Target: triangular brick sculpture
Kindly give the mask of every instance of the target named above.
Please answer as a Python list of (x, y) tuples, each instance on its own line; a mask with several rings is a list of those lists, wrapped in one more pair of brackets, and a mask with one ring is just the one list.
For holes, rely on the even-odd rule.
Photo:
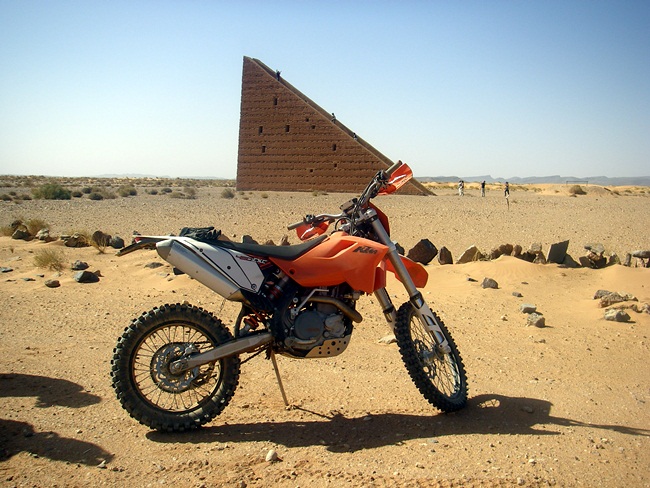
[[(387, 168), (393, 163), (333, 117), (259, 60), (244, 57), (237, 176), (237, 190), (318, 191), (344, 192), (359, 193), (378, 170)], [(400, 189), (399, 193), (426, 195), (431, 193), (416, 180), (412, 180)]]

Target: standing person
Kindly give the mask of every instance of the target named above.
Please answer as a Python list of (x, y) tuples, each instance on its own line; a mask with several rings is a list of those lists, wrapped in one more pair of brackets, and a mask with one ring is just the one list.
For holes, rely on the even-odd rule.
[(458, 187), (458, 192), (461, 197), (464, 195), (464, 182), (463, 180), (459, 180)]
[(481, 196), (484, 197), (485, 197), (485, 187), (486, 183), (484, 179), (481, 184)]
[(510, 194), (509, 188), (509, 184), (506, 180), (505, 184), (504, 195), (507, 199), (508, 198)]

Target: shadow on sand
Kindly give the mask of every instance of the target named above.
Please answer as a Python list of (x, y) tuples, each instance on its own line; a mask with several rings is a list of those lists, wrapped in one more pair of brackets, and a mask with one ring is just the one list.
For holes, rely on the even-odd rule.
[(428, 441), (446, 436), (474, 434), (549, 435), (558, 435), (559, 431), (553, 430), (553, 426), (586, 427), (613, 431), (633, 435), (650, 436), (650, 430), (613, 425), (590, 424), (550, 415), (552, 404), (543, 400), (495, 395), (481, 395), (471, 399), (466, 409), (454, 414), (433, 414), (429, 416), (385, 413), (350, 418), (338, 413), (330, 415), (298, 409), (313, 416), (314, 420), (267, 422), (230, 423), (226, 425), (206, 427), (197, 431), (180, 434), (169, 434), (151, 431), (146, 435), (152, 441), (164, 443), (206, 443), (213, 442), (232, 443), (258, 441), (270, 442), (289, 447), (304, 447), (324, 444), (331, 452), (354, 451), (391, 445), (401, 441), (414, 440)]
[[(30, 423), (14, 420), (0, 419), (0, 462), (8, 459), (20, 452), (27, 452), (35, 456), (44, 457), (54, 460), (96, 466), (103, 461), (109, 461), (114, 457), (95, 444), (60, 436), (54, 432), (36, 432)], [(0, 397), (36, 397), (36, 408), (45, 408), (56, 406), (80, 408), (99, 403), (101, 398), (86, 392), (81, 385), (65, 380), (34, 375), (14, 374), (0, 374)]]

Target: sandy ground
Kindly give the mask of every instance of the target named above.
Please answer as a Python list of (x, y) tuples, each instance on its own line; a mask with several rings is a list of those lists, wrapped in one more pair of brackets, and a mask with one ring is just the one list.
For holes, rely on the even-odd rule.
[[(356, 327), (350, 347), (339, 357), (315, 360), (277, 359), (292, 409), (285, 409), (270, 362), (259, 356), (243, 365), (239, 388), (227, 409), (206, 427), (192, 433), (171, 435), (154, 432), (132, 420), (115, 399), (109, 376), (111, 352), (119, 335), (132, 318), (159, 304), (186, 301), (207, 308), (231, 324), (238, 309), (185, 276), (172, 276), (170, 267), (145, 268), (146, 263), (162, 260), (151, 250), (120, 257), (91, 248), (69, 249), (56, 243), (26, 242), (0, 237), (0, 266), (14, 269), (0, 276), (0, 297), (0, 485), (5, 486), (285, 486), (289, 487), (356, 486), (420, 487), (485, 486), (650, 486), (650, 389), (649, 342), (650, 315), (631, 312), (631, 322), (608, 322), (593, 295), (599, 289), (631, 293), (642, 303), (650, 303), (650, 268), (614, 266), (598, 270), (531, 264), (511, 257), (453, 266), (427, 265), (430, 279), (423, 293), (451, 330), (466, 365), (470, 387), (469, 407), (453, 415), (440, 414), (420, 396), (403, 366), (396, 346), (377, 342), (389, 332), (373, 297), (363, 297), (358, 304), (365, 320)], [(422, 237), (449, 248), (456, 259), (472, 243), (486, 251), (503, 243), (528, 245), (538, 241), (546, 252), (550, 243), (570, 239), (569, 253), (577, 260), (587, 242), (599, 242), (620, 256), (633, 250), (650, 248), (648, 225), (650, 194), (622, 196), (595, 190), (575, 199), (561, 190), (540, 192), (512, 191), (509, 210), (498, 189), (481, 198), (474, 192), (459, 199), (450, 189), (435, 197), (390, 196), (375, 201), (392, 219), (392, 236), (408, 250)], [(306, 213), (333, 212), (351, 195), (256, 192), (225, 199), (215, 188), (199, 190), (196, 201), (147, 195), (94, 202), (88, 200), (0, 202), (0, 225), (17, 217), (44, 219), (55, 234), (98, 230), (128, 238), (134, 229), (144, 234), (177, 233), (180, 227), (214, 225), (235, 240), (248, 233), (260, 241), (281, 239), (287, 225)], [(43, 284), (56, 273), (34, 267), (34, 254), (47, 247), (60, 249), (70, 263), (79, 258), (103, 274), (99, 284), (77, 284), (69, 268), (60, 274), (61, 287), (52, 290)], [(527, 327), (521, 303), (533, 303), (546, 318), (546, 328)], [(406, 301), (404, 291), (391, 279), (388, 289), (396, 304)], [(481, 289), (484, 276), (497, 280), (500, 289)], [(264, 460), (271, 448), (277, 452), (281, 461), (271, 463)]]

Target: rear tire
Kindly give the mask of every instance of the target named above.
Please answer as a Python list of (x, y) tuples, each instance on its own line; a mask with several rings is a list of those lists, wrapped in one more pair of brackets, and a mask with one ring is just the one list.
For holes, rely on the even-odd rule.
[(433, 336), (420, 320), (410, 302), (406, 302), (399, 308), (395, 329), (395, 334), (401, 355), (409, 374), (419, 391), (431, 404), (444, 412), (452, 412), (462, 409), (467, 404), (467, 382), (465, 369), (456, 345), (448, 330), (440, 318), (434, 313), (436, 319), (451, 349), (450, 354), (445, 354), (439, 351)]
[(144, 313), (130, 324), (119, 339), (112, 358), (112, 384), (122, 405), (132, 417), (150, 428), (163, 431), (178, 432), (196, 428), (210, 421), (226, 407), (234, 394), (239, 379), (240, 361), (237, 356), (229, 357), (176, 374), (169, 371), (169, 364), (185, 354), (203, 352), (234, 339), (231, 334), (221, 321), (208, 312), (195, 306), (180, 304), (170, 305), (166, 304)]

